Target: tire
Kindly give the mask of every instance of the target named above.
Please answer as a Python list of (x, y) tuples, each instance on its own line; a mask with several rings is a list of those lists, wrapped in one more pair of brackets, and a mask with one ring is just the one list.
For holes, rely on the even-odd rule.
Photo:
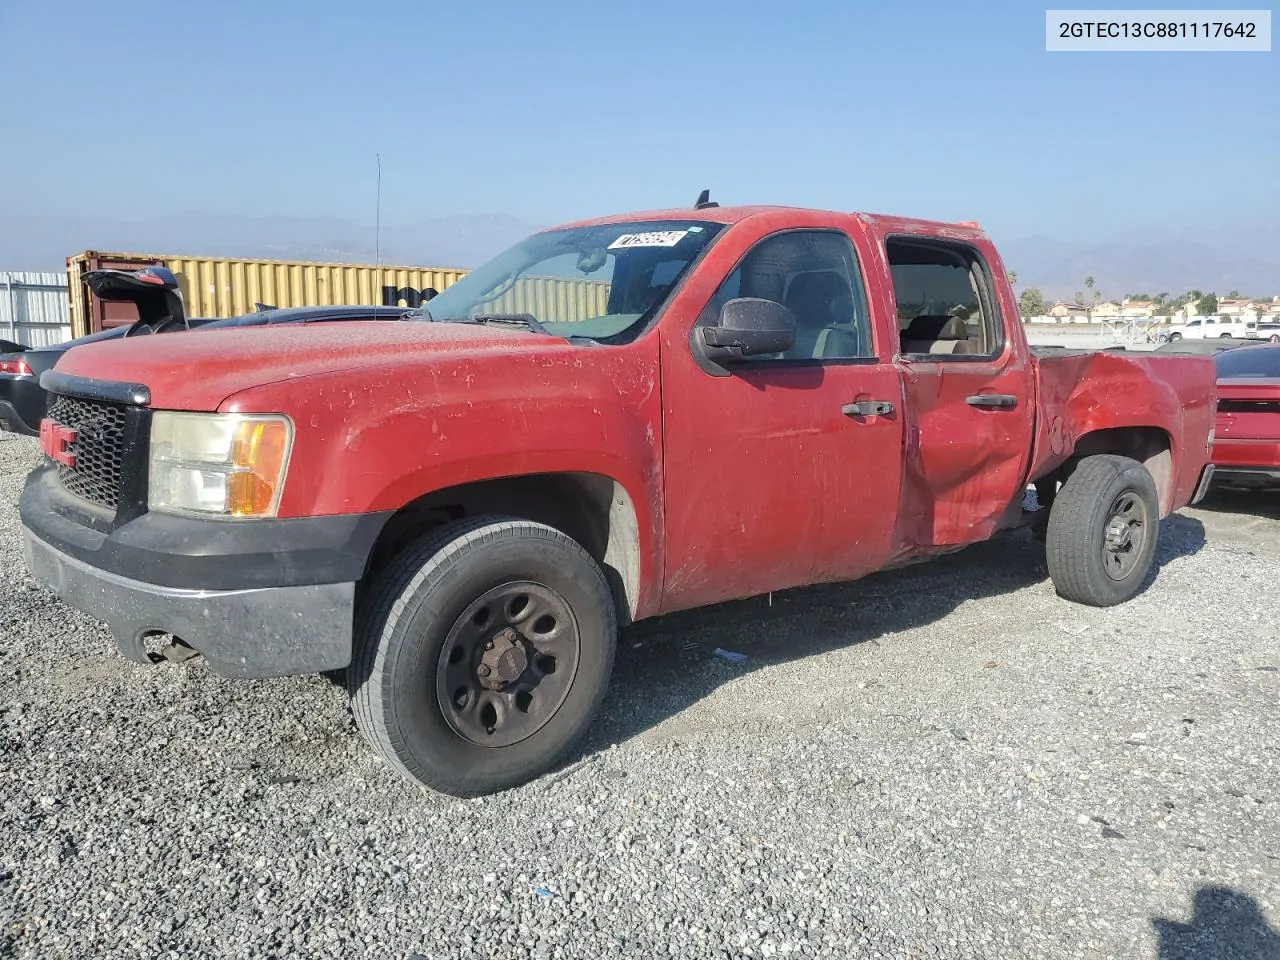
[(1176, 342), (1182, 340), (1183, 338), (1182, 334), (1174, 332), (1170, 334), (1168, 338), (1169, 342)]
[(1228, 332), (1227, 333), (1223, 333), (1219, 335), (1219, 339), (1232, 339), (1232, 334)]
[(1268, 339), (1271, 344), (1280, 343), (1280, 334), (1272, 334)]
[(577, 542), (549, 526), (517, 519), (488, 517), (448, 524), (401, 552), (376, 579), (357, 613), (353, 659), (347, 681), (357, 727), (379, 755), (406, 777), (436, 791), (460, 797), (488, 794), (529, 782), (561, 760), (587, 730), (606, 691), (615, 655), (617, 626), (613, 598), (601, 569)]
[(1097, 455), (1082, 459), (1056, 494), (1049, 518), (1046, 539), (1046, 555), (1050, 576), (1060, 597), (1094, 607), (1110, 607), (1130, 599), (1142, 588), (1153, 560), (1159, 534), (1159, 500), (1154, 480), (1142, 464), (1125, 456)]

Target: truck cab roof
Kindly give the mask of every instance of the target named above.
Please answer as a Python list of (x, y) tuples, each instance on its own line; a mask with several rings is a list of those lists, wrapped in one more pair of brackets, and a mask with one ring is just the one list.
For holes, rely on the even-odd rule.
[(902, 232), (951, 237), (955, 239), (974, 239), (987, 236), (976, 221), (948, 222), (859, 211), (840, 211), (785, 205), (749, 204), (733, 206), (701, 208), (674, 208), (614, 214), (557, 225), (546, 229), (555, 230), (622, 222), (676, 220), (693, 220), (730, 225), (753, 218), (779, 214), (795, 218), (804, 218), (806, 214), (816, 218), (840, 216), (853, 218), (869, 226), (880, 227), (881, 232)]

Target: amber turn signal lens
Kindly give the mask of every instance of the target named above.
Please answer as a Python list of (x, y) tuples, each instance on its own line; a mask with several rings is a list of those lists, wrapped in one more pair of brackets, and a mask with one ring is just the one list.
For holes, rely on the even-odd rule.
[(232, 445), (231, 456), (232, 471), (227, 484), (227, 513), (233, 516), (261, 516), (271, 512), (276, 498), (277, 486), (281, 480), (290, 442), (289, 429), (283, 421), (248, 421), (238, 423)]

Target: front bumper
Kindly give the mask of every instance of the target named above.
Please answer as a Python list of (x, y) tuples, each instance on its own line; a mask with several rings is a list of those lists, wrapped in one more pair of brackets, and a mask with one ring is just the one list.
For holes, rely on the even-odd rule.
[(313, 673), (345, 667), (350, 661), (355, 589), (389, 513), (241, 521), (147, 513), (138, 516), (114, 515), (70, 495), (58, 484), (56, 468), (45, 465), (29, 475), (20, 502), (27, 562), (31, 575), (54, 591), (68, 604), (107, 623), (123, 655), (146, 664), (145, 640), (157, 634), (172, 634), (204, 656), (216, 672), (233, 677), (262, 677)]
[(26, 530), (23, 536), (27, 565), (31, 575), (54, 591), (68, 605), (106, 622), (123, 656), (140, 663), (151, 663), (144, 644), (148, 636), (171, 633), (202, 654), (216, 672), (227, 677), (255, 678), (319, 672), (345, 667), (350, 661), (355, 582), (283, 587), (264, 587), (236, 590), (203, 590), (163, 587), (111, 574), (62, 553)]
[(47, 410), (47, 396), (34, 376), (24, 375), (0, 374), (0, 428), (16, 433), (32, 436), (38, 435), (40, 422)]
[(0, 399), (0, 430), (27, 436), (38, 436), (38, 424), (34, 427), (27, 423), (18, 412), (9, 400)]

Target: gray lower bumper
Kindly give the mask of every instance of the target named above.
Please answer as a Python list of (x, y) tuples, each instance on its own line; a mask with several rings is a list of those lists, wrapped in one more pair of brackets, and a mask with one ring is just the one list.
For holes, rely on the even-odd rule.
[(346, 667), (350, 662), (355, 583), (344, 583), (218, 591), (191, 590), (157, 586), (102, 571), (58, 551), (24, 529), (26, 561), (31, 575), (54, 591), (67, 604), (107, 623), (122, 654), (137, 662), (150, 663), (143, 642), (150, 635), (171, 633), (202, 654), (216, 672), (229, 677), (264, 677), (314, 673)]

